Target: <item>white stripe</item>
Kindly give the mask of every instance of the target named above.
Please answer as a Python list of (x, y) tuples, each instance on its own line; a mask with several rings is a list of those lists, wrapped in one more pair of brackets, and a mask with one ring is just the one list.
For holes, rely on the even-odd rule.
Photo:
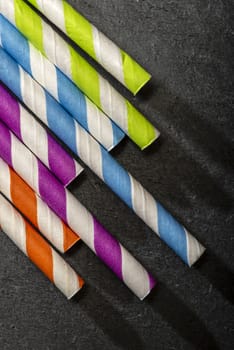
[(43, 21), (42, 20), (43, 31), (43, 35), (44, 49), (47, 56), (52, 63), (53, 63), (63, 71), (67, 76), (71, 77), (71, 62), (70, 51), (67, 43), (51, 28), (48, 24)]
[(53, 276), (55, 285), (59, 288), (62, 293), (69, 299), (72, 297), (79, 291), (80, 287), (78, 281), (78, 277), (74, 270), (53, 250), (52, 249), (53, 267)]
[(109, 150), (113, 149), (113, 133), (112, 124), (109, 118), (106, 117), (90, 100), (86, 98), (87, 114), (87, 120), (89, 132), (99, 141), (102, 140), (102, 143), (105, 148)]
[(38, 167), (37, 158), (18, 140), (11, 132), (11, 147), (12, 161), (13, 167), (15, 170), (29, 185), (31, 187), (38, 193)]
[(44, 0), (37, 0), (38, 7), (45, 16), (50, 19), (51, 22), (55, 23), (58, 28), (65, 32), (65, 24), (63, 8), (63, 1), (59, 0), (50, 0), (52, 1)]
[(10, 174), (10, 170), (7, 164), (0, 158), (0, 190), (10, 201), (11, 199), (11, 187)]
[(121, 50), (108, 38), (96, 28), (97, 27), (92, 26), (93, 40), (96, 57), (99, 63), (109, 72), (123, 84), (125, 85), (123, 68)]
[(131, 182), (132, 200), (133, 209), (137, 214), (153, 231), (157, 233), (158, 231), (158, 221), (157, 208), (155, 200), (151, 194), (143, 188), (143, 186), (130, 175), (129, 174)]
[(24, 222), (21, 216), (20, 215), (13, 207), (9, 202), (0, 195), (0, 225), (2, 229), (17, 246), (27, 255), (26, 244), (26, 231)]
[(79, 156), (101, 179), (103, 179), (102, 164), (102, 157), (101, 150), (100, 146), (98, 146), (95, 140), (81, 127), (79, 125), (76, 121), (75, 123), (76, 133), (76, 143)]
[(44, 202), (37, 196), (37, 215), (38, 225), (40, 230), (43, 234), (60, 252), (64, 253), (64, 241), (63, 226), (61, 221)]
[(200, 257), (205, 251), (205, 248), (184, 228), (185, 233), (186, 235), (187, 249), (187, 253), (188, 265), (191, 267)]
[(128, 133), (128, 112), (126, 102), (124, 98), (109, 84), (109, 82), (99, 75), (100, 96), (102, 108), (108, 116), (116, 122), (124, 131)]
[(21, 134), (23, 142), (27, 145), (27, 146), (48, 168), (49, 166), (48, 155), (48, 138), (47, 133), (34, 118), (32, 115), (30, 115), (20, 104), (20, 118)]
[(29, 74), (27, 74), (19, 65), (20, 74), (21, 90), (21, 94), (24, 102), (33, 112), (33, 113), (37, 115), (39, 119), (43, 121), (47, 126), (48, 124), (47, 120), (46, 107), (46, 102), (45, 93), (42, 87), (31, 78)]
[(14, 3), (13, 1), (5, 0), (0, 0), (0, 13), (6, 17), (14, 26), (15, 24), (15, 12)]
[(81, 174), (84, 170), (84, 169), (75, 159), (74, 161), (75, 167), (76, 171), (75, 169), (76, 177)]
[(66, 191), (66, 212), (67, 216), (68, 224), (75, 233), (79, 235), (84, 242), (91, 250), (95, 252), (94, 245), (94, 229), (93, 220), (92, 216), (84, 206), (68, 191)]
[(57, 77), (56, 70), (55, 66), (44, 57), (43, 56), (31, 43), (29, 43), (30, 59), (31, 69), (33, 78), (37, 81), (44, 87), (45, 87), (56, 100), (58, 100), (58, 96)]
[(129, 288), (142, 300), (147, 296), (150, 290), (149, 277), (149, 276), (147, 272), (139, 262), (132, 256), (130, 254), (126, 249), (121, 246), (122, 262), (122, 269), (123, 277), (124, 281)]

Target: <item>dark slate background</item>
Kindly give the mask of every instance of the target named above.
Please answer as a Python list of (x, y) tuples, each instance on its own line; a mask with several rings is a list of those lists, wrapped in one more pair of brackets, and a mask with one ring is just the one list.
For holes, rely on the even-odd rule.
[(0, 276), (0, 348), (4, 350), (51, 349), (61, 350), (86, 349), (126, 349), (130, 350), (193, 349), (233, 349), (233, 272), (234, 268), (233, 253), (233, 140), (233, 51), (233, 1), (223, 0), (82, 0), (70, 2), (103, 31), (147, 68), (153, 75), (152, 83), (136, 98), (110, 79), (120, 91), (132, 100), (161, 131), (161, 140), (143, 153), (127, 139), (112, 154), (179, 219), (184, 223), (207, 248), (206, 254), (194, 268), (189, 269), (89, 170), (70, 187), (80, 199), (100, 220), (159, 280), (159, 284), (150, 297), (141, 303), (82, 243), (65, 256), (86, 280), (86, 288), (69, 303), (18, 250), (4, 234), (0, 235), (1, 253)]

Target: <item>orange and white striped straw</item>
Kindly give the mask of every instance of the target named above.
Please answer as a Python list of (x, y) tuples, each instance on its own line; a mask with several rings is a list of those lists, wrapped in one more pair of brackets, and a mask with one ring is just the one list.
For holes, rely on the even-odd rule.
[(54, 247), (62, 253), (67, 251), (76, 243), (80, 240), (79, 236), (72, 231), (47, 205), (23, 180), (21, 177), (0, 158), (0, 190), (4, 195), (35, 227), (51, 242)]
[(48, 278), (68, 299), (72, 298), (82, 287), (84, 283), (83, 279), (77, 275), (77, 273), (61, 257), (31, 225), (22, 216), (0, 193), (0, 226), (7, 235), (18, 247)]

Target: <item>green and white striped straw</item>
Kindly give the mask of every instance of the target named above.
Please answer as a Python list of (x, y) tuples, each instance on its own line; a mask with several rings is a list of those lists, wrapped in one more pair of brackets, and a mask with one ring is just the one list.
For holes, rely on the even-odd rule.
[(51, 26), (44, 22), (40, 16), (34, 11), (23, 0), (7, 0), (9, 1), (0, 0), (0, 11), (31, 43), (66, 75), (106, 114), (142, 149), (146, 148), (159, 136), (159, 132), (155, 128), (134, 106), (114, 89), (109, 82), (102, 77), (93, 67), (53, 30)]
[(33, 5), (51, 21), (62, 31), (103, 67), (135, 95), (150, 79), (151, 75), (147, 72), (131, 57), (108, 38), (64, 0), (27, 0)]

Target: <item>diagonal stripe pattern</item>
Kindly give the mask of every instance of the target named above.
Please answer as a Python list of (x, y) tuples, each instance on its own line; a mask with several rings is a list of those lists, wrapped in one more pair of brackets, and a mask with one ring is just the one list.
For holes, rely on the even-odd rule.
[(108, 150), (113, 149), (125, 136), (124, 132), (115, 124), (99, 109), (73, 84), (71, 80), (67, 77), (32, 45), (24, 36), (1, 15), (0, 16), (0, 41), (3, 48), (36, 80), (59, 102), (60, 102), (67, 111), (99, 142)]
[(126, 249), (113, 237), (106, 231), (92, 214), (65, 188), (61, 184), (53, 175), (1, 122), (0, 125), (0, 157), (20, 175), (29, 185), (33, 190), (37, 192), (40, 196), (55, 213), (76, 233), (80, 235), (80, 237), (89, 247), (140, 299), (144, 299), (148, 295), (155, 284), (154, 279), (134, 257), (130, 255)]
[(159, 133), (151, 123), (127, 100), (114, 89), (109, 82), (105, 79), (81, 56), (68, 44), (35, 12), (22, 0), (7, 0), (9, 1), (0, 0), (0, 12), (40, 51), (81, 89), (86, 96), (87, 96), (105, 113), (142, 149), (150, 145), (155, 139), (159, 137)]
[(150, 74), (145, 71), (139, 64), (124, 51), (120, 49), (117, 45), (101, 32), (85, 18), (72, 7), (71, 7), (67, 1), (61, 0), (27, 0), (33, 5), (71, 39), (100, 64), (111, 74), (134, 94), (135, 94), (150, 80)]
[(83, 169), (62, 147), (39, 123), (4, 87), (0, 82), (0, 118), (15, 134), (27, 147), (31, 149), (34, 154), (55, 174), (62, 184), (66, 186), (78, 176), (83, 170)]
[[(24, 97), (23, 101), (28, 104), (44, 123), (49, 126), (54, 133), (76, 154), (86, 163), (94, 173), (98, 176), (159, 236), (187, 265), (192, 266), (200, 257), (204, 252), (204, 247), (176, 220), (171, 215), (160, 203), (156, 201), (148, 191), (130, 174), (100, 145), (64, 111), (60, 105), (45, 93), (43, 89), (24, 72), (10, 56), (0, 49), (0, 79), (21, 99), (21, 92)], [(47, 100), (47, 112), (40, 113), (36, 105), (42, 106), (45, 105), (45, 95)], [(13, 80), (10, 79), (10, 76), (18, 77)], [(29, 95), (27, 87), (31, 86)], [(57, 115), (59, 115), (59, 123), (57, 120)]]
[(16, 245), (45, 275), (68, 299), (71, 299), (82, 287), (84, 283), (83, 279), (77, 275), (77, 274), (56, 252), (44, 239), (21, 215), (0, 193), (0, 227), (5, 233)]
[(35, 226), (56, 249), (62, 253), (67, 252), (73, 245), (79, 241), (79, 237), (49, 208), (46, 204), (15, 172), (12, 168), (10, 168), (0, 157), (0, 190), (7, 199)]

